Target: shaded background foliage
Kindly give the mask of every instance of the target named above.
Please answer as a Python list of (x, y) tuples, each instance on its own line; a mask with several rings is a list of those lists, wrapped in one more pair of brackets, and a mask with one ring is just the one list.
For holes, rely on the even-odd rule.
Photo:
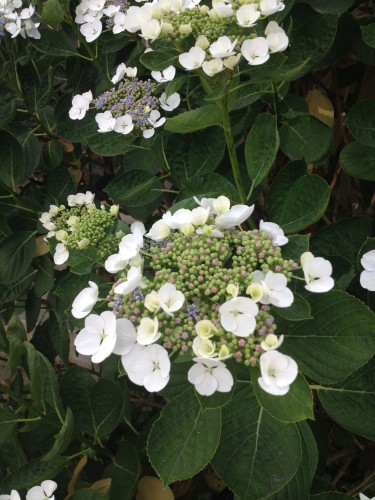
[[(374, 295), (359, 288), (360, 256), (375, 247), (373, 230), (375, 167), (375, 97), (374, 93), (375, 31), (373, 3), (350, 0), (288, 0), (284, 10), (273, 17), (287, 29), (291, 44), (286, 54), (276, 54), (263, 66), (246, 68), (241, 77), (235, 76), (224, 89), (205, 95), (194, 76), (181, 73), (168, 87), (188, 94), (189, 111), (179, 112), (150, 140), (98, 133), (92, 112), (79, 122), (68, 119), (72, 94), (104, 89), (119, 62), (137, 66), (140, 73), (164, 68), (178, 59), (176, 50), (155, 41), (154, 51), (143, 55), (141, 43), (129, 35), (106, 33), (91, 46), (86, 43), (73, 23), (75, 2), (49, 0), (36, 3), (43, 24), (40, 40), (1, 39), (0, 133), (1, 161), (0, 198), (0, 346), (3, 369), (0, 384), (0, 493), (26, 489), (47, 478), (55, 478), (59, 485), (58, 499), (72, 493), (74, 499), (133, 499), (140, 477), (158, 475), (181, 499), (346, 499), (362, 490), (375, 495), (374, 442), (374, 348), (375, 342)], [(78, 253), (68, 269), (54, 268), (38, 218), (50, 205), (64, 203), (69, 194), (90, 189), (98, 199), (119, 204), (122, 213), (150, 224), (168, 207), (191, 207), (192, 197), (227, 195), (232, 201), (244, 201), (233, 178), (222, 126), (224, 118), (217, 102), (225, 97), (238, 156), (245, 202), (255, 203), (254, 221), (265, 218), (279, 224), (290, 235), (289, 258), (296, 258), (307, 249), (332, 261), (336, 288), (325, 296), (305, 294), (293, 308), (293, 317), (280, 310), (277, 319), (280, 332), (290, 339), (283, 350), (297, 360), (302, 373), (286, 397), (276, 399), (248, 384), (242, 367), (233, 366), (238, 382), (231, 393), (202, 399), (186, 381), (185, 363), (174, 364), (170, 386), (153, 396), (118, 375), (118, 358), (112, 356), (100, 366), (82, 365), (70, 350), (70, 333), (84, 324), (70, 315), (71, 302), (91, 278), (105, 291), (106, 280), (96, 268), (96, 254)], [(152, 490), (145, 498), (156, 499), (158, 484), (145, 485)], [(255, 368), (251, 370), (252, 381), (259, 376)], [(159, 498), (171, 498), (169, 489)]]

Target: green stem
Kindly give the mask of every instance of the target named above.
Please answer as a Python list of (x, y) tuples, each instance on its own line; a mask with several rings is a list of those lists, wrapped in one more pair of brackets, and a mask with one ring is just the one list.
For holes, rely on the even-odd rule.
[(221, 106), (223, 114), (223, 122), (222, 127), (224, 131), (226, 143), (231, 165), (232, 170), (237, 190), (242, 204), (246, 204), (247, 198), (243, 185), (241, 176), (237, 154), (234, 140), (232, 132), (230, 118), (227, 103), (227, 97), (225, 97), (223, 101)]

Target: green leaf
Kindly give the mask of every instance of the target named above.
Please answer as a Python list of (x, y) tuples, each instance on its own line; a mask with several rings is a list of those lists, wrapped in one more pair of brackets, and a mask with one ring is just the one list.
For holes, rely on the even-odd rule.
[(230, 105), (230, 111), (234, 111), (249, 106), (260, 99), (263, 96), (267, 94), (273, 94), (272, 83), (268, 82), (263, 83), (254, 82), (250, 80), (250, 81), (241, 84), (236, 87), (231, 88), (229, 91), (229, 95), (232, 96), (233, 94), (233, 99)]
[(59, 412), (62, 407), (59, 392), (59, 386), (54, 368), (45, 356), (35, 349), (33, 345), (26, 341), (24, 343), (26, 349), (28, 365), (30, 374), (30, 381), (31, 395), (34, 400), (40, 402), (48, 403)]
[(271, 416), (282, 422), (288, 423), (301, 421), (309, 418), (314, 419), (312, 393), (306, 381), (302, 375), (299, 375), (295, 381), (290, 385), (290, 389), (286, 395), (278, 397), (267, 393), (258, 385), (258, 379), (260, 376), (260, 370), (257, 366), (251, 369), (251, 377), (254, 393), (261, 407), (265, 409)]
[(53, 169), (61, 164), (63, 159), (63, 149), (61, 143), (57, 139), (53, 139), (44, 144), (43, 151), (43, 159), (45, 163), (49, 169)]
[(320, 493), (316, 495), (309, 495), (308, 500), (353, 500), (353, 497), (345, 494), (333, 491), (330, 491), (326, 492)]
[(350, 132), (355, 139), (368, 146), (373, 146), (375, 142), (375, 99), (368, 99), (360, 102), (354, 105), (349, 111), (345, 123)]
[(311, 309), (309, 303), (300, 295), (294, 292), (294, 300), (291, 306), (284, 308), (273, 307), (272, 310), (279, 316), (289, 320), (290, 321), (299, 321), (312, 318), (311, 313)]
[(375, 181), (375, 171), (374, 167), (375, 157), (375, 147), (374, 147), (354, 141), (343, 148), (340, 154), (340, 163), (344, 171), (353, 177), (365, 180)]
[(70, 443), (73, 437), (74, 431), (74, 419), (73, 414), (69, 406), (66, 411), (66, 414), (64, 422), (60, 430), (54, 437), (54, 444), (50, 451), (44, 456), (44, 460), (48, 460), (57, 455), (61, 455), (66, 449)]
[(343, 13), (349, 9), (355, 2), (355, 0), (308, 0), (308, 5), (318, 12), (322, 14), (335, 14), (339, 15)]
[(260, 184), (268, 174), (275, 161), (277, 152), (279, 147), (279, 138), (277, 126), (277, 120), (275, 116), (270, 114), (260, 114), (257, 117), (246, 139), (245, 146), (245, 157), (247, 169), (249, 176), (252, 181), (253, 188)]
[(23, 276), (22, 276), (16, 281), (10, 284), (0, 285), (0, 303), (4, 303), (18, 299), (30, 286), (34, 279), (37, 271), (30, 267)]
[(119, 444), (114, 462), (114, 473), (113, 471), (109, 496), (110, 500), (132, 500), (134, 497), (134, 493), (141, 471), (141, 466), (137, 450), (129, 441), (124, 441)]
[(16, 99), (13, 99), (1, 107), (0, 112), (0, 129), (7, 127), (7, 125), (11, 123), (15, 117), (17, 113), (17, 110)]
[(130, 150), (135, 139), (135, 137), (131, 136), (126, 136), (113, 132), (108, 133), (104, 134), (96, 132), (95, 134), (85, 138), (90, 149), (97, 154), (102, 156), (106, 156), (110, 157), (125, 153)]
[(299, 160), (303, 159), (308, 163), (319, 163), (326, 159), (330, 151), (332, 139), (331, 129), (316, 118), (310, 115), (300, 115), (286, 123), (281, 127), (279, 132), (280, 136), (280, 148), (284, 154), (293, 160)]
[(221, 109), (215, 105), (206, 105), (199, 108), (189, 111), (184, 112), (174, 117), (168, 118), (164, 128), (169, 132), (184, 133), (192, 132), (217, 125), (221, 125), (223, 118)]
[(69, 257), (66, 262), (70, 267), (71, 272), (77, 274), (81, 275), (85, 275), (91, 272), (92, 268), (96, 265), (98, 260), (97, 256), (97, 252), (95, 248), (89, 246), (81, 250), (79, 249), (69, 249)]
[(232, 398), (231, 402), (222, 409), (223, 420), (220, 444), (213, 459), (212, 464), (218, 475), (239, 498), (257, 500), (270, 495), (280, 489), (294, 476), (301, 462), (301, 442), (298, 429), (296, 424), (285, 424), (273, 418), (260, 407), (250, 387), (246, 387)]
[(52, 133), (55, 127), (55, 124), (54, 109), (52, 106), (48, 105), (41, 108), (38, 112), (38, 117), (46, 132), (48, 133)]
[(371, 229), (370, 220), (368, 216), (358, 216), (336, 222), (322, 228), (317, 231), (312, 238), (311, 243), (311, 252), (318, 256), (319, 255), (324, 257), (339, 256), (343, 257), (349, 261), (354, 267), (357, 267), (357, 255), (363, 243), (370, 233)]
[(70, 342), (68, 326), (61, 315), (56, 311), (52, 310), (49, 312), (48, 325), (48, 331), (49, 337), (54, 348), (57, 353), (66, 367), (69, 363), (69, 354)]
[(365, 43), (372, 48), (375, 48), (375, 23), (364, 26), (359, 27), (361, 28), (362, 38)]
[(298, 235), (292, 235), (288, 236), (289, 240), (287, 244), (283, 246), (282, 250), (282, 254), (284, 259), (290, 259), (298, 263), (302, 254), (303, 253), (309, 251), (309, 242), (310, 234), (302, 235), (296, 234)]
[(26, 341), (26, 332), (24, 326), (19, 317), (15, 312), (13, 314), (7, 326), (7, 338), (9, 342), (9, 347), (10, 347), (8, 360), (7, 367), (13, 370), (21, 365), (23, 356), (25, 351), (24, 344), (25, 339)]
[(144, 52), (140, 58), (141, 62), (147, 69), (152, 70), (165, 70), (168, 66), (173, 65), (177, 62), (179, 52), (174, 46), (170, 45), (163, 45), (165, 46), (158, 47), (149, 52)]
[(355, 276), (354, 268), (350, 262), (346, 259), (340, 256), (331, 256), (329, 259), (332, 265), (333, 269), (332, 277), (335, 282), (335, 289), (346, 290)]
[(109, 435), (119, 424), (124, 413), (124, 396), (118, 383), (107, 379), (101, 379), (95, 384), (90, 393), (90, 404), (92, 419), (94, 423), (94, 436), (105, 437)]
[(103, 500), (106, 498), (98, 492), (90, 488), (80, 488), (75, 492), (73, 496), (69, 497), (72, 500)]
[(72, 366), (65, 374), (62, 379), (60, 387), (62, 400), (65, 406), (71, 408), (74, 416), (75, 434), (86, 433), (94, 436), (94, 424), (90, 408), (90, 393), (95, 385), (95, 381), (88, 371), (78, 366)]
[(364, 436), (368, 439), (375, 440), (375, 430), (373, 424), (375, 420), (375, 408), (373, 403), (375, 395), (375, 390), (373, 382), (375, 374), (375, 356), (370, 362), (348, 377), (345, 381), (330, 387), (326, 387), (318, 386), (318, 395), (320, 400), (328, 414), (341, 426), (349, 430), (350, 432)]
[(47, 478), (52, 479), (62, 470), (66, 462), (66, 457), (55, 457), (45, 461), (43, 458), (36, 458), (31, 460), (19, 469), (11, 473), (1, 484), (2, 490), (10, 492), (13, 489), (20, 490), (18, 489), (29, 488), (39, 484)]
[(17, 423), (17, 415), (7, 409), (0, 406), (0, 444), (1, 448), (10, 438)]
[(23, 276), (29, 267), (35, 255), (36, 242), (35, 237), (35, 233), (30, 231), (21, 231), (8, 237), (0, 246), (0, 283), (13, 283)]
[(68, 196), (75, 193), (76, 190), (73, 178), (67, 169), (61, 166), (58, 166), (51, 171), (48, 175), (47, 180), (47, 199), (50, 204), (55, 204), (58, 206), (66, 202)]
[(335, 39), (337, 27), (337, 16), (331, 15), (326, 15), (322, 16), (316, 15), (309, 18), (291, 38), (291, 47), (286, 62), (275, 73), (275, 77), (276, 81), (294, 80), (306, 73), (312, 69), (318, 67), (320, 62), (329, 51)]
[(142, 219), (141, 214), (145, 217), (151, 214), (159, 205), (162, 198), (162, 191), (163, 187), (159, 179), (154, 175), (144, 170), (138, 169), (132, 169), (123, 174), (118, 175), (108, 184), (104, 190), (112, 199), (124, 207), (132, 215), (136, 216), (138, 210), (138, 217)]
[(55, 31), (51, 29), (45, 29), (41, 28), (40, 31), (41, 36), (40, 40), (33, 39), (32, 43), (38, 50), (44, 54), (51, 55), (55, 57), (60, 57), (65, 58), (71, 56), (77, 56), (77, 51), (71, 44), (69, 40), (62, 31)]
[(21, 146), (15, 137), (7, 131), (0, 131), (1, 162), (2, 177), (2, 181), (14, 191), (27, 177), (25, 179), (25, 160)]
[(287, 94), (280, 102), (277, 108), (277, 111), (280, 116), (289, 121), (295, 118), (300, 115), (304, 115), (308, 114), (308, 106), (305, 100), (301, 97), (297, 95), (293, 94)]
[(307, 297), (311, 307), (313, 319), (304, 321), (290, 323), (279, 317), (278, 322), (278, 333), (286, 335), (283, 345), (283, 351), (297, 361), (300, 370), (311, 379), (330, 384), (339, 382), (365, 363), (372, 357), (375, 347), (375, 316), (361, 301), (342, 291), (333, 291), (323, 294), (312, 294)]
[(302, 456), (301, 463), (296, 473), (290, 481), (279, 491), (273, 495), (267, 498), (267, 500), (306, 499), (309, 492), (316, 470), (318, 459), (318, 451), (314, 436), (308, 425), (302, 421), (298, 426), (301, 438)]
[(39, 141), (32, 131), (28, 132), (17, 136), (17, 139), (20, 144), (21, 145), (25, 161), (24, 180), (30, 177), (38, 166), (39, 165), (41, 146)]
[(202, 175), (213, 171), (216, 169), (223, 158), (226, 146), (224, 134), (221, 128), (217, 127), (211, 127), (197, 135), (190, 147), (188, 160), (189, 176), (192, 177), (198, 175)]
[(41, 17), (43, 23), (52, 27), (59, 31), (61, 22), (63, 21), (65, 16), (63, 7), (60, 0), (48, 0), (43, 3), (43, 7)]
[(213, 409), (203, 410), (196, 397), (194, 389), (191, 387), (163, 408), (158, 419), (154, 424), (149, 435), (147, 446), (148, 455), (152, 465), (166, 486), (175, 481), (190, 478), (199, 472), (208, 464), (216, 450), (220, 439), (221, 413), (220, 409)]
[(49, 255), (47, 254), (35, 259), (34, 263), (38, 269), (37, 273), (35, 277), (35, 293), (37, 297), (42, 297), (47, 291), (51, 290), (54, 284), (54, 268), (53, 264)]
[(268, 207), (270, 219), (271, 220), (276, 217), (279, 211), (279, 207), (283, 204), (286, 192), (290, 189), (291, 185), (301, 177), (307, 174), (307, 169), (304, 161), (294, 161), (289, 163), (282, 168), (272, 184), (271, 185), (268, 200)]
[(56, 288), (53, 293), (64, 300), (71, 304), (80, 291), (89, 286), (87, 282), (91, 281), (95, 282), (98, 286), (100, 291), (100, 295), (103, 296), (104, 294), (103, 289), (105, 289), (108, 282), (105, 278), (98, 275), (94, 273), (87, 275), (77, 275), (67, 274), (58, 284)]
[(270, 216), (272, 220), (281, 226), (286, 233), (299, 231), (318, 221), (324, 214), (329, 202), (331, 190), (328, 184), (320, 176), (314, 175), (306, 175), (296, 180), (284, 193), (283, 201), (276, 205), (276, 200), (270, 198), (269, 202), (270, 206)]

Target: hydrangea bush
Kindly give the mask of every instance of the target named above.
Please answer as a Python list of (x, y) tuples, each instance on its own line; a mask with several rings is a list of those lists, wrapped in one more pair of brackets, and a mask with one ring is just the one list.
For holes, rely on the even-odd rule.
[(2, 147), (0, 193), (0, 499), (149, 500), (178, 498), (260, 500), (368, 498), (375, 495), (373, 463), (374, 454), (375, 242), (373, 231), (375, 108), (370, 82), (375, 34), (372, 2), (321, 0), (44, 0), (0, 0), (0, 37), (1, 71), (0, 143)]

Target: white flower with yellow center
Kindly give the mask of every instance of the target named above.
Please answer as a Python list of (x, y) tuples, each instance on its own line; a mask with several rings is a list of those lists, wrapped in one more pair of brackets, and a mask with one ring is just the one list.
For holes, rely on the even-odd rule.
[(182, 292), (177, 290), (175, 285), (170, 283), (166, 283), (159, 289), (158, 294), (159, 301), (161, 309), (169, 315), (173, 316), (175, 312), (181, 309), (183, 305), (185, 298)]
[(139, 326), (137, 330), (137, 342), (142, 345), (148, 345), (153, 343), (159, 339), (162, 333), (158, 330), (159, 324), (157, 317), (153, 319), (149, 318), (142, 318)]
[(263, 350), (266, 351), (274, 350), (281, 346), (281, 343), (282, 345), (284, 339), (284, 335), (279, 336), (281, 337), (277, 337), (277, 335), (273, 334), (268, 334), (265, 339), (260, 344)]
[(195, 331), (196, 331), (198, 336), (202, 339), (208, 339), (215, 335), (214, 334), (218, 332), (218, 330), (214, 324), (209, 320), (201, 320), (196, 323), (195, 327)]
[(189, 382), (193, 384), (198, 393), (203, 396), (210, 396), (216, 392), (229, 392), (232, 388), (234, 381), (231, 373), (221, 361), (210, 358), (197, 357), (192, 360), (196, 363), (189, 369), (188, 376)]
[(85, 328), (80, 331), (75, 339), (74, 344), (78, 353), (85, 355), (92, 355), (91, 359), (93, 363), (100, 363), (112, 353), (116, 343), (116, 317), (113, 312), (105, 311), (99, 316), (91, 313), (85, 320)]
[(332, 289), (334, 285), (334, 281), (331, 277), (332, 271), (332, 266), (329, 261), (321, 257), (316, 257), (310, 252), (306, 252), (301, 255), (301, 263), (306, 283), (305, 288), (309, 291), (315, 293), (323, 293)]
[(206, 338), (204, 338), (196, 337), (193, 342), (192, 347), (193, 350), (196, 356), (206, 358), (217, 357), (216, 348), (216, 343)]
[(261, 285), (263, 292), (262, 296), (259, 300), (260, 303), (265, 304), (271, 304), (282, 308), (289, 307), (293, 302), (294, 296), (291, 290), (287, 286), (287, 279), (285, 275), (281, 273), (275, 273), (269, 270), (266, 274), (261, 271), (257, 270), (252, 273), (253, 284), (257, 283)]

